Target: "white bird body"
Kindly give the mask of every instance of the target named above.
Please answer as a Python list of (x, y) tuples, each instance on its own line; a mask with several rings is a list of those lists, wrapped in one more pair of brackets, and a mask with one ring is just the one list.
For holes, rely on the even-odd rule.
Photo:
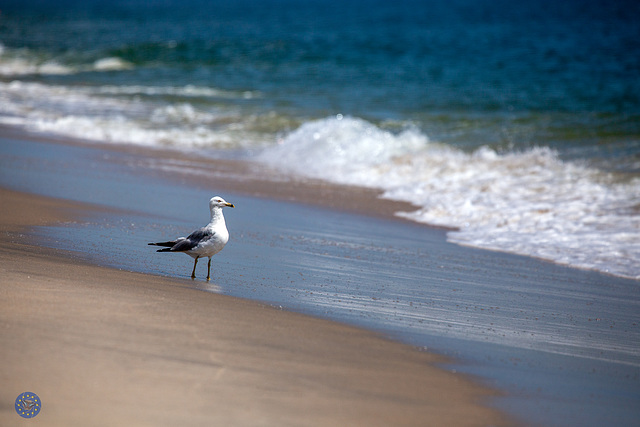
[(180, 237), (172, 241), (165, 242), (149, 243), (149, 245), (162, 246), (166, 247), (156, 252), (182, 252), (194, 258), (194, 265), (191, 278), (195, 279), (195, 271), (198, 259), (204, 257), (209, 257), (207, 280), (210, 280), (211, 257), (221, 251), (229, 240), (229, 235), (222, 210), (223, 207), (234, 207), (234, 205), (227, 202), (218, 195), (210, 199), (209, 204), (211, 215), (211, 220), (206, 226), (196, 230), (186, 237)]

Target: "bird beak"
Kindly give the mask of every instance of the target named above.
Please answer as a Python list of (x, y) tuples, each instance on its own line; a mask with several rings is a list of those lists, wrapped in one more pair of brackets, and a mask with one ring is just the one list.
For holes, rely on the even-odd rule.
[(231, 203), (226, 203), (225, 206), (233, 208), (235, 208), (235, 206)]

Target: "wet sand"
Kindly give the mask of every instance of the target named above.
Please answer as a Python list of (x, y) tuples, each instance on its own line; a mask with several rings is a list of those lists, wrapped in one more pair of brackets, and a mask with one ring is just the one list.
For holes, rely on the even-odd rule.
[(77, 219), (96, 207), (2, 190), (0, 209), (0, 297), (1, 351), (0, 425), (18, 425), (23, 420), (14, 412), (13, 401), (22, 391), (36, 392), (44, 404), (34, 423), (53, 426), (96, 425), (235, 425), (422, 425), (481, 426), (510, 424), (502, 414), (483, 405), (495, 393), (463, 376), (433, 367), (442, 358), (352, 327), (276, 309), (256, 302), (195, 290), (189, 280), (169, 279), (99, 267), (78, 260), (73, 254), (33, 245), (23, 234), (27, 227)]

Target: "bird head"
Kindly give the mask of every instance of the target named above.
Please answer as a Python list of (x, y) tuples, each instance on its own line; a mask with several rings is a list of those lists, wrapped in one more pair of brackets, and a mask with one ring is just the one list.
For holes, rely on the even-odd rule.
[(223, 198), (219, 196), (214, 196), (216, 197), (211, 198), (209, 203), (210, 209), (226, 207), (230, 207), (232, 208), (236, 207), (233, 204), (226, 202)]

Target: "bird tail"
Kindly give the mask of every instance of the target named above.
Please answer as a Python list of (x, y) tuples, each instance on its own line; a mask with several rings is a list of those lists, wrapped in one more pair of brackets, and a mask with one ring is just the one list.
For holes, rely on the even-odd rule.
[(174, 241), (168, 241), (166, 242), (162, 242), (148, 243), (148, 245), (165, 247), (165, 248), (157, 250), (157, 252), (166, 252), (171, 251), (171, 248), (177, 243)]

